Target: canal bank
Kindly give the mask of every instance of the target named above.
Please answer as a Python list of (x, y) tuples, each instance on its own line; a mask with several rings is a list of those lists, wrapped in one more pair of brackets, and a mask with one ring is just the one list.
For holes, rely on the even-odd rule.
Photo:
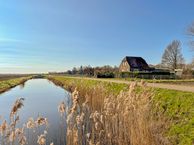
[(0, 81), (0, 94), (9, 90), (10, 89), (15, 87), (21, 84), (23, 84), (28, 80), (32, 78), (33, 77), (19, 77), (21, 78), (17, 78), (6, 80)]

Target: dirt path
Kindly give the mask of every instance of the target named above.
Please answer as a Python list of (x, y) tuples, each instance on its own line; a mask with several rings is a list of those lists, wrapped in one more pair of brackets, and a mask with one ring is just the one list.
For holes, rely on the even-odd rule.
[[(194, 86), (180, 85), (171, 84), (163, 83), (147, 83), (147, 86), (157, 88), (162, 88), (164, 89), (175, 90), (189, 92), (193, 92), (194, 94)], [(108, 82), (121, 83), (126, 84), (130, 84), (130, 81), (121, 80), (105, 79), (92, 78), (80, 77), (71, 77), (74, 78), (85, 79), (90, 80), (94, 80)]]

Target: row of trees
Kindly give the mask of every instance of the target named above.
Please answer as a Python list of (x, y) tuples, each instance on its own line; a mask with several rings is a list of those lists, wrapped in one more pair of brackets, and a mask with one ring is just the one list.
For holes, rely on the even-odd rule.
[[(118, 72), (118, 67), (116, 66), (113, 67), (109, 65), (104, 65), (106, 66), (99, 67), (83, 66), (81, 66), (77, 68), (75, 66), (72, 70), (68, 70), (68, 71), (64, 73), (71, 75), (80, 75), (93, 76), (108, 75), (106, 76), (108, 77), (112, 77), (110, 76), (114, 77), (113, 75)], [(103, 76), (105, 77), (107, 77), (105, 76)]]

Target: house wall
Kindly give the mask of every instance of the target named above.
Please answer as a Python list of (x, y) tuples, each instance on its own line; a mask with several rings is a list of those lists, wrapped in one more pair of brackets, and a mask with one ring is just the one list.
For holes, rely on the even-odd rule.
[(119, 72), (130, 72), (130, 67), (127, 61), (125, 60), (124, 62), (123, 60), (119, 67)]

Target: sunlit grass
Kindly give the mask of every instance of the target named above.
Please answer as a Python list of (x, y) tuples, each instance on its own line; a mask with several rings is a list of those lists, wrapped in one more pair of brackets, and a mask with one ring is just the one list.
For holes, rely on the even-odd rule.
[(0, 93), (5, 91), (16, 86), (20, 84), (22, 84), (26, 81), (32, 77), (20, 77), (22, 78), (17, 78), (1, 81), (0, 82)]

